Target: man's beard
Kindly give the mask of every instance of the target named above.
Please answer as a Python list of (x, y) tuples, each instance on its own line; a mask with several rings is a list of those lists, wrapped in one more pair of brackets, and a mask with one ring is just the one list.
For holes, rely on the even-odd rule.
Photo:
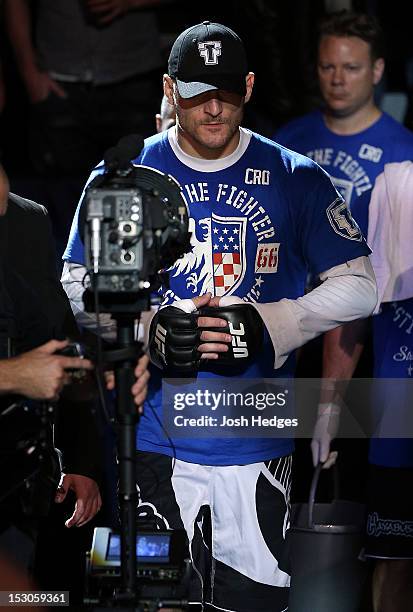
[[(224, 149), (238, 131), (238, 130), (243, 118), (243, 108), (229, 119), (219, 119), (207, 121), (203, 120), (203, 121), (188, 122), (181, 114), (179, 108), (176, 108), (176, 113), (179, 127), (183, 130), (184, 134), (188, 135), (192, 141), (204, 147), (212, 149)], [(222, 139), (214, 140), (213, 134), (211, 134), (210, 138), (200, 138), (198, 130), (202, 125), (217, 124), (228, 126), (225, 134), (223, 134)]]

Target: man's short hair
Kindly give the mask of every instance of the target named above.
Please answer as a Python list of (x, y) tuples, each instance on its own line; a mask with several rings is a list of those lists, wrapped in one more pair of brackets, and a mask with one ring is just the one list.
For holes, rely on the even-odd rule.
[(320, 41), (323, 36), (352, 37), (357, 37), (369, 44), (370, 47), (372, 62), (384, 56), (385, 49), (383, 31), (375, 16), (344, 10), (338, 12), (332, 13), (320, 21), (318, 31), (318, 40)]

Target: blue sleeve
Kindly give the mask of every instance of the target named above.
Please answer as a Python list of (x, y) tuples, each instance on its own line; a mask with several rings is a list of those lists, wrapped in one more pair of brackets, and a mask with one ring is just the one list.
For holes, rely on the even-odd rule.
[(104, 172), (104, 166), (102, 162), (93, 170), (86, 183), (80, 198), (72, 223), (67, 245), (62, 258), (64, 261), (81, 264), (85, 264), (84, 246), (80, 238), (78, 224), (80, 207), (87, 187), (94, 178)]
[(311, 272), (317, 275), (337, 265), (361, 256), (367, 256), (370, 252), (358, 225), (354, 220), (345, 202), (335, 189), (327, 173), (314, 163), (303, 168), (299, 181), (304, 192), (301, 209), (298, 216), (299, 238), (302, 248), (304, 257)]

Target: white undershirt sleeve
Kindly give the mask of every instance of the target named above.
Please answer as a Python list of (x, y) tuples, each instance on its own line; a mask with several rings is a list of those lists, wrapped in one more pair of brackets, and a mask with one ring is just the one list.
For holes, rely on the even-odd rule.
[[(92, 312), (86, 312), (83, 301), (83, 294), (85, 290), (89, 285), (87, 278), (87, 270), (84, 265), (68, 262), (64, 262), (61, 280), (64, 289), (69, 298), (72, 310), (79, 327), (86, 329), (94, 334), (98, 333), (98, 327), (96, 314)], [(99, 333), (104, 340), (111, 342), (115, 341), (116, 337), (116, 323), (108, 313), (100, 313), (99, 319), (100, 323), (99, 329)], [(157, 309), (152, 309), (154, 310), (142, 312), (137, 336), (139, 340), (143, 342), (144, 346), (147, 346), (150, 322)]]
[(353, 320), (368, 317), (374, 310), (377, 300), (377, 288), (374, 273), (369, 258), (364, 256), (354, 259), (330, 269), (320, 275), (322, 284), (305, 295), (294, 300), (290, 299), (283, 299), (278, 302), (262, 304), (253, 304), (261, 316), (267, 328), (273, 344), (275, 355), (274, 369), (277, 369), (283, 365), (291, 352), (322, 333)]
[[(98, 329), (96, 314), (92, 312), (86, 312), (83, 300), (83, 295), (86, 289), (90, 284), (87, 280), (88, 276), (86, 267), (84, 265), (68, 262), (64, 262), (61, 279), (63, 287), (70, 301), (71, 307), (77, 323), (80, 327), (96, 334)], [(109, 313), (101, 313), (99, 317), (100, 327), (99, 331), (102, 338), (108, 341), (114, 341), (116, 337), (116, 324)]]

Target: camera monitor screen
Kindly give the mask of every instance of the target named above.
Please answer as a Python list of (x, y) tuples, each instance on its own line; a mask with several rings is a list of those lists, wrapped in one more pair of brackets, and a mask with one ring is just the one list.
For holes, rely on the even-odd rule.
[[(155, 567), (158, 565), (163, 567), (182, 566), (188, 553), (186, 535), (185, 530), (142, 531), (137, 531), (136, 552), (138, 564)], [(109, 568), (116, 569), (121, 567), (121, 541), (119, 533), (107, 527), (97, 527), (94, 531), (92, 546), (90, 552), (90, 572), (99, 572)]]
[[(141, 534), (137, 535), (136, 552), (139, 563), (168, 563), (170, 552), (170, 535), (164, 534)], [(120, 534), (110, 533), (107, 547), (106, 558), (107, 561), (120, 561)]]

